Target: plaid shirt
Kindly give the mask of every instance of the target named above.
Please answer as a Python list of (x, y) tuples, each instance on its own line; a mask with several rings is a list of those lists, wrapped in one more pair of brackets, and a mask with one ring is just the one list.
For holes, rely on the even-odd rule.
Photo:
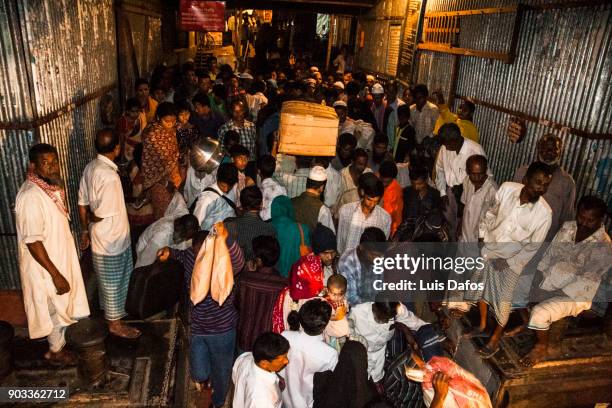
[(339, 218), (337, 234), (338, 242), (338, 252), (342, 253), (358, 246), (363, 232), (367, 227), (377, 227), (383, 231), (387, 239), (390, 237), (391, 217), (383, 208), (377, 205), (366, 219), (360, 206), (362, 202), (358, 201), (357, 202), (349, 203), (342, 206), (339, 212)]
[(230, 130), (238, 131), (240, 138), (239, 143), (248, 149), (250, 153), (249, 159), (252, 161), (256, 160), (256, 153), (255, 149), (256, 137), (256, 129), (254, 123), (246, 120), (244, 121), (244, 125), (241, 127), (237, 126), (231, 118), (224, 124), (219, 128), (218, 135), (220, 144), (223, 145), (226, 132)]

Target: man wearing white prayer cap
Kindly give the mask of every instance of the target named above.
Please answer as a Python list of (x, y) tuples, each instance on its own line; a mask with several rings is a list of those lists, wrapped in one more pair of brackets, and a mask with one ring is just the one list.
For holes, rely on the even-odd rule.
[(310, 169), (306, 184), (306, 189), (300, 196), (292, 198), (292, 202), (294, 209), (296, 222), (302, 223), (308, 226), (312, 232), (315, 230), (317, 223), (320, 223), (334, 231), (335, 231), (334, 225), (330, 209), (324, 205), (321, 197), (325, 189), (327, 178), (327, 173), (326, 169), (320, 166), (315, 166)]
[(371, 107), (371, 110), (375, 118), (377, 127), (379, 131), (384, 132), (385, 130), (385, 118), (386, 102), (384, 98), (384, 90), (383, 86), (376, 82), (372, 87), (371, 93), (374, 99), (374, 102)]
[(348, 107), (346, 102), (342, 100), (338, 100), (333, 103), (333, 107), (338, 115), (339, 121), (339, 135), (345, 133), (349, 133), (354, 134), (355, 129), (355, 125), (353, 120), (348, 117)]

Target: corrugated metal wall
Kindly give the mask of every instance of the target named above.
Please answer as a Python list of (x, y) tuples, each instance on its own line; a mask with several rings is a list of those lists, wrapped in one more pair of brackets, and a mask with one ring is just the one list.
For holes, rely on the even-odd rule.
[(360, 68), (373, 72), (381, 73), (382, 74), (386, 73), (386, 64), (389, 35), (389, 26), (392, 24), (402, 24), (404, 23), (408, 0), (383, 0), (378, 3), (364, 16), (359, 19), (360, 29), (366, 33), (364, 47), (358, 50), (357, 57)]
[[(0, 52), (0, 121), (4, 124), (26, 123), (37, 118), (47, 122), (34, 129), (22, 130), (0, 129), (0, 173), (1, 181), (0, 226), (1, 230), (0, 251), (0, 288), (19, 288), (14, 219), (14, 199), (25, 175), (28, 148), (36, 141), (54, 144), (59, 150), (62, 176), (66, 179), (73, 230), (78, 228), (77, 193), (80, 176), (86, 163), (94, 157), (93, 136), (100, 123), (99, 112), (100, 90), (112, 88), (117, 82), (115, 21), (112, 0), (65, 0), (60, 2), (51, 0), (24, 0), (17, 2), (10, 0), (0, 0), (0, 21), (2, 44)], [(70, 110), (49, 121), (44, 120), (45, 116), (54, 117), (59, 109)]]
[[(526, 11), (522, 20), (515, 61), (511, 66), (500, 61), (461, 55), (457, 80), (456, 93), (577, 129), (594, 133), (612, 133), (612, 5), (593, 7)], [(492, 161), (491, 165), (498, 181), (509, 180), (518, 166), (530, 163), (535, 157), (535, 145), (538, 138), (545, 133), (560, 134), (566, 143), (561, 163), (575, 178), (578, 188), (578, 196), (588, 193), (596, 193), (606, 199), (612, 207), (612, 175), (612, 140), (592, 140), (552, 129), (544, 124), (527, 122), (527, 135), (521, 144), (511, 144), (507, 139), (508, 114), (478, 105), (474, 120), (480, 131), (482, 144)], [(511, 32), (512, 14), (463, 17), (461, 22), (460, 47), (505, 52), (510, 40), (506, 33)], [(431, 91), (440, 89), (447, 95), (450, 87), (452, 56), (423, 50), (419, 56), (416, 82), (426, 83)], [(512, 0), (487, 1), (483, 0), (460, 1), (440, 0), (428, 0), (427, 11), (449, 11), (514, 5)], [(548, 4), (553, 1), (527, 1), (532, 5)]]

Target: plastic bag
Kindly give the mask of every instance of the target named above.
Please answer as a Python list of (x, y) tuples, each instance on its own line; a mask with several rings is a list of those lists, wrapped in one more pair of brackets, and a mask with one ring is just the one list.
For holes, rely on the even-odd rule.
[(444, 408), (493, 408), (488, 393), (480, 381), (472, 374), (450, 359), (436, 356), (431, 358), (426, 365), (424, 370), (415, 369), (411, 368), (406, 370), (406, 375), (410, 380), (422, 383), (423, 395), (424, 402), (429, 407), (434, 397), (435, 392), (433, 388), (432, 380), (435, 373), (439, 371), (443, 372), (446, 376), (450, 377), (449, 390), (444, 403)]

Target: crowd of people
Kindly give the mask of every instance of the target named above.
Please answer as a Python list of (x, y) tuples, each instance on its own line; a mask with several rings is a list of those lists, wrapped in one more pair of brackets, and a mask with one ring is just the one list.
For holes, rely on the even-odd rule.
[[(550, 133), (539, 139), (535, 161), (516, 170), (514, 179), (497, 185), (474, 119), (475, 104), (464, 100), (454, 115), (440, 93), (430, 94), (425, 84), (402, 88), (396, 81), (382, 83), (361, 72), (347, 72), (340, 56), (328, 74), (298, 58), (289, 67), (272, 60), (266, 72), (235, 72), (227, 65), (197, 71), (191, 62), (175, 68), (158, 66), (150, 80), (140, 79), (115, 126), (98, 131), (94, 143), (97, 155), (82, 172), (78, 197), (80, 250), (91, 249), (101, 305), (111, 335), (136, 340), (141, 331), (123, 321), (130, 277), (134, 269), (173, 259), (183, 266), (188, 294), (197, 257), (210, 235), (225, 240), (236, 285), (222, 304), (209, 295), (189, 308), (190, 373), (198, 389), (212, 389), (212, 406), (222, 407), (233, 382), (233, 407), (362, 407), (385, 402), (384, 380), (390, 358), (407, 349), (421, 362), (436, 356), (449, 356), (442, 320), (418, 314), (414, 303), (379, 300), (371, 288), (372, 264), (384, 242), (470, 242), (481, 247), (486, 266), (471, 277), (485, 289), (461, 293), (456, 300), (429, 304), (441, 316), (456, 317), (477, 305), (481, 320), (467, 336), (489, 336), (481, 356), (486, 359), (497, 353), (517, 286), (545, 293), (538, 304), (522, 304), (527, 313), (526, 327), (537, 331), (538, 344), (522, 361), (527, 367), (546, 357), (548, 346), (547, 330), (553, 322), (591, 308), (601, 298), (610, 257), (609, 247), (593, 245), (611, 242), (602, 223), (608, 207), (599, 197), (583, 196), (575, 203), (576, 187), (571, 175), (560, 166), (564, 140)], [(60, 365), (74, 363), (74, 356), (65, 346), (65, 328), (91, 313), (69, 224), (69, 211), (57, 149), (46, 143), (31, 147), (27, 177), (16, 198), (16, 221), (23, 292), (30, 338), (48, 337), (47, 361)], [(292, 99), (334, 107), (339, 119), (336, 157), (291, 156), (276, 152), (281, 104)], [(225, 153), (221, 164), (210, 174), (193, 167), (190, 158), (190, 147), (201, 138), (217, 139)], [(449, 391), (449, 378), (440, 372), (433, 379), (435, 394), (431, 407), (442, 407)], [(492, 315), (496, 325), (492, 334), (486, 329)], [(535, 274), (524, 273), (532, 264)]]

